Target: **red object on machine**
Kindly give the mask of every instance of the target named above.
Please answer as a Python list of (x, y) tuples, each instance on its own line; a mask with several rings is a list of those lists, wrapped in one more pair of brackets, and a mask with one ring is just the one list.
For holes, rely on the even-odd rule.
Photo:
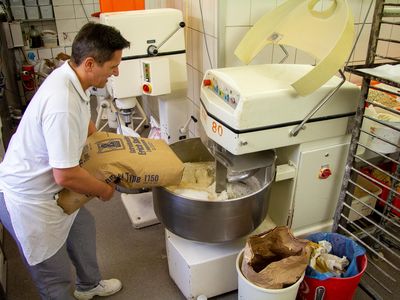
[(127, 11), (132, 10), (144, 10), (145, 8), (145, 1), (143, 0), (100, 0), (100, 13), (107, 12)]
[(145, 93), (151, 93), (152, 89), (150, 84), (144, 83), (146, 84), (143, 84), (142, 88)]
[(25, 92), (30, 92), (34, 91), (36, 87), (35, 82), (35, 75), (34, 66), (32, 65), (23, 65), (22, 67), (21, 78), (23, 86)]
[(328, 167), (324, 167), (320, 169), (319, 176), (320, 179), (326, 179), (330, 176), (332, 175), (332, 171)]
[(352, 277), (344, 278), (329, 278), (325, 280), (320, 280), (313, 278), (305, 276), (303, 281), (300, 286), (297, 296), (296, 300), (313, 300), (317, 299), (330, 300), (352, 300), (354, 295), (361, 277), (365, 271), (367, 266), (367, 258), (366, 254), (361, 256), (357, 257), (357, 264), (360, 271), (358, 274)]
[(211, 82), (212, 83), (210, 79), (204, 79), (203, 81), (203, 85), (206, 86), (211, 86)]

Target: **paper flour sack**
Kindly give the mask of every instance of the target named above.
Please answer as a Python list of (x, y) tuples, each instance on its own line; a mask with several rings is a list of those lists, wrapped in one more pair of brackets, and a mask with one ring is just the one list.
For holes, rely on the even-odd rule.
[[(110, 183), (113, 182), (125, 188), (131, 189), (146, 188), (157, 186), (166, 186), (179, 184), (183, 173), (184, 165), (166, 143), (162, 140), (125, 136), (118, 134), (107, 132), (97, 132), (88, 137), (86, 144), (83, 149), (80, 162), (80, 166), (87, 170), (91, 174), (100, 180)], [(62, 207), (65, 213), (70, 214), (82, 206), (95, 196), (89, 195), (84, 195), (64, 189), (57, 195), (57, 204)]]

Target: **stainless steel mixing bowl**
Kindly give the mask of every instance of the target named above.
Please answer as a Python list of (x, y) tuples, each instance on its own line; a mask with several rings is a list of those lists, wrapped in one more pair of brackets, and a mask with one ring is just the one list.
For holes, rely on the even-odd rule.
[[(274, 176), (275, 160), (275, 154), (272, 150), (264, 159), (271, 161), (267, 168), (258, 172), (260, 175), (254, 174), (255, 177), (259, 176), (260, 188), (244, 197), (236, 198), (223, 201), (207, 200), (200, 200), (183, 197), (168, 190), (162, 187), (153, 188), (153, 200), (154, 210), (159, 220), (168, 230), (177, 235), (186, 239), (202, 242), (211, 243), (217, 243), (229, 241), (242, 237), (250, 233), (259, 226), (265, 218), (267, 214), (270, 186)], [(190, 162), (213, 161), (214, 159), (199, 138), (193, 138), (180, 141), (171, 145), (172, 149), (183, 162)]]

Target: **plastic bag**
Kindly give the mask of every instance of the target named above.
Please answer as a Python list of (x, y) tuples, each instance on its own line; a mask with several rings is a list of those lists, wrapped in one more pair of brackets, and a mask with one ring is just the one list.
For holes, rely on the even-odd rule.
[(150, 124), (151, 128), (149, 133), (148, 138), (155, 139), (161, 139), (161, 130), (160, 126), (155, 119), (151, 116), (150, 117)]
[(121, 125), (117, 127), (117, 134), (121, 134), (125, 136), (136, 137), (140, 137), (140, 136), (136, 131), (131, 128), (121, 124)]
[(331, 243), (325, 240), (322, 240), (317, 243), (311, 242), (312, 251), (309, 266), (321, 273), (325, 273), (328, 272), (332, 273), (336, 277), (340, 277), (342, 273), (346, 272), (346, 268), (349, 263), (345, 255), (341, 258), (331, 253), (332, 247)]
[[(365, 249), (361, 246), (351, 239), (340, 234), (337, 233), (322, 232), (309, 235), (307, 239), (316, 243), (320, 241), (325, 240), (332, 244), (332, 249), (331, 254), (341, 257), (346, 256), (350, 263), (347, 269), (341, 276), (343, 278), (351, 277), (358, 274), (360, 271), (358, 268), (356, 259), (357, 257), (365, 254)], [(320, 273), (308, 265), (306, 271), (306, 276), (317, 279), (322, 280), (334, 277), (334, 274), (328, 272), (326, 273)]]

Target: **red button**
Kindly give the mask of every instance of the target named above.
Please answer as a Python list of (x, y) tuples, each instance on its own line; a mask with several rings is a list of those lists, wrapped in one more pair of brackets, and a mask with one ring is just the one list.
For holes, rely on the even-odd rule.
[(209, 79), (204, 79), (203, 81), (203, 85), (206, 86), (210, 86), (211, 84), (211, 80)]
[(332, 173), (330, 169), (328, 168), (322, 168), (320, 169), (319, 178), (321, 179), (325, 179), (329, 177), (329, 175), (330, 177)]
[(143, 84), (143, 88), (142, 86), (144, 92), (146, 93), (150, 93), (151, 91), (151, 86), (147, 84)]

